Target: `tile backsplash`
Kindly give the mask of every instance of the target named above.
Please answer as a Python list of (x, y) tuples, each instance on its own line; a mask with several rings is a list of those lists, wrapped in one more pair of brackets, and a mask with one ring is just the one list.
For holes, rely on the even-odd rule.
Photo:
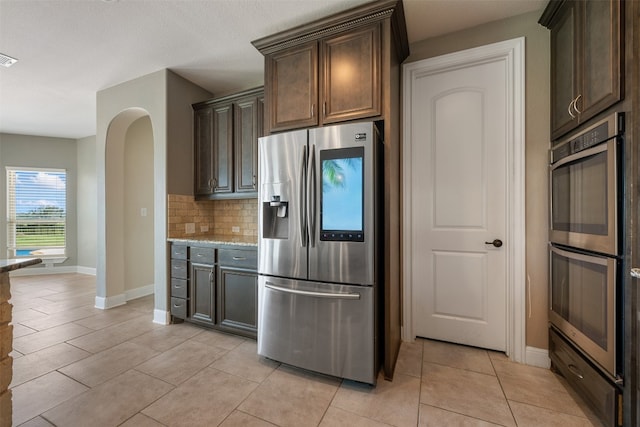
[(258, 210), (257, 199), (212, 200), (196, 201), (193, 196), (168, 194), (168, 238), (185, 238), (208, 235), (225, 236), (253, 236), (257, 238)]

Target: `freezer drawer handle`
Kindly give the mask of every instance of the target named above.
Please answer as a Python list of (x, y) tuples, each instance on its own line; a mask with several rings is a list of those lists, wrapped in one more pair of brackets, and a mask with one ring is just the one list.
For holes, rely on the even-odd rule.
[(294, 289), (285, 288), (277, 286), (269, 282), (265, 283), (265, 287), (273, 290), (288, 293), (307, 296), (324, 298), (339, 299), (346, 299), (353, 300), (360, 299), (360, 293), (334, 293), (316, 292), (306, 291)]

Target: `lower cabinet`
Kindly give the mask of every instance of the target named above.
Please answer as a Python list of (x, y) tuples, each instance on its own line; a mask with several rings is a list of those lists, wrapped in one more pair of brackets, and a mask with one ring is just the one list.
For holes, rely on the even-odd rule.
[(218, 282), (219, 322), (220, 326), (234, 330), (241, 334), (255, 338), (257, 335), (257, 274), (251, 271), (229, 267), (220, 266), (218, 269)]
[(170, 294), (171, 294), (171, 313), (174, 319), (181, 319), (204, 326), (252, 338), (257, 338), (257, 252), (255, 248), (231, 249), (227, 246), (220, 248), (209, 246), (182, 245), (182, 253), (176, 254), (178, 246), (173, 242), (172, 247)]
[(189, 320), (207, 325), (213, 325), (215, 322), (215, 282), (214, 265), (196, 263), (192, 262), (190, 267), (191, 287), (191, 307)]

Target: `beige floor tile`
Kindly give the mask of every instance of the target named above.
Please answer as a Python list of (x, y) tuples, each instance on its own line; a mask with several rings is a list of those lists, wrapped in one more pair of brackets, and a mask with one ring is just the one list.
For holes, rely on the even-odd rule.
[(91, 316), (74, 321), (77, 324), (94, 330), (98, 330), (124, 322), (140, 316), (139, 312), (132, 310), (125, 306), (120, 306), (105, 310), (99, 310)]
[(275, 425), (268, 422), (252, 416), (248, 414), (235, 410), (224, 420), (220, 427), (275, 427)]
[(420, 399), (421, 403), (442, 408), (451, 411), (490, 422), (514, 427), (515, 423), (497, 378), (494, 376), (432, 363), (424, 363)]
[(201, 371), (162, 398), (143, 410), (142, 413), (168, 426), (218, 426), (259, 384), (210, 368), (206, 368)]
[(413, 426), (417, 425), (420, 387), (420, 379), (412, 376), (396, 373), (392, 381), (385, 381), (381, 372), (378, 378), (376, 387), (350, 381), (343, 381), (330, 406), (339, 408), (358, 415), (396, 426)]
[(36, 417), (20, 425), (19, 427), (53, 427), (53, 425), (41, 417)]
[(495, 369), (507, 399), (561, 412), (576, 416), (586, 417), (587, 415), (578, 402), (567, 390), (563, 384), (561, 378), (557, 376), (550, 370), (507, 361), (494, 361)]
[(243, 343), (246, 339), (238, 336), (210, 330), (203, 330), (202, 332), (191, 338), (191, 340), (226, 350), (232, 350)]
[(61, 343), (27, 355), (14, 360), (13, 365), (13, 377), (11, 387), (15, 387), (23, 383), (82, 359), (92, 354), (65, 343)]
[(60, 372), (90, 387), (93, 387), (115, 377), (128, 370), (150, 359), (159, 353), (152, 349), (129, 342), (125, 342), (116, 346), (59, 369)]
[(31, 319), (46, 318), (48, 315), (42, 312), (29, 308), (21, 303), (18, 303), (12, 300), (13, 305), (14, 307), (12, 311), (12, 322), (15, 324)]
[(423, 350), (423, 346), (424, 340), (418, 339), (412, 343), (402, 341), (395, 368), (395, 373), (398, 373), (417, 377), (421, 377)]
[(89, 389), (85, 386), (57, 372), (50, 373), (18, 386), (12, 389), (13, 399), (13, 424), (18, 425), (35, 417), (65, 401)]
[(511, 401), (510, 405), (516, 419), (518, 427), (537, 427), (541, 426), (550, 427), (594, 427), (592, 426), (602, 427), (600, 423), (593, 423), (588, 419), (583, 417), (579, 417), (518, 402)]
[(157, 328), (163, 327), (160, 325), (154, 324), (151, 317), (146, 315), (141, 315), (124, 322), (116, 324), (100, 330), (94, 331), (79, 338), (69, 341), (69, 343), (92, 353), (96, 353), (124, 342)]
[(499, 425), (463, 415), (428, 405), (421, 404), (418, 427), (488, 427), (499, 426)]
[(136, 371), (128, 371), (84, 393), (79, 395), (44, 413), (43, 417), (57, 426), (89, 426), (93, 427), (110, 426), (116, 426), (128, 419), (171, 390), (172, 386), (166, 383)]
[(136, 369), (154, 377), (175, 385), (179, 385), (210, 364), (223, 355), (226, 351), (218, 348), (214, 348), (201, 343), (191, 341), (187, 341), (149, 360), (137, 367)]
[(319, 426), (320, 427), (388, 427), (389, 424), (379, 422), (341, 409), (336, 407), (330, 406), (324, 416)]
[(21, 353), (26, 354), (34, 352), (84, 335), (93, 331), (92, 330), (72, 323), (69, 323), (17, 338), (13, 340), (13, 347)]
[(261, 357), (257, 353), (257, 345), (255, 341), (249, 340), (243, 343), (234, 349), (228, 352), (214, 362), (212, 367), (231, 374), (256, 382), (261, 382), (271, 374), (280, 364), (277, 362)]
[(137, 413), (137, 414), (127, 420), (127, 421), (120, 425), (120, 427), (163, 427), (163, 424), (141, 413)]
[(486, 374), (495, 375), (487, 350), (430, 340), (424, 340), (423, 361)]
[(89, 307), (85, 306), (53, 314), (43, 318), (32, 319), (21, 322), (22, 325), (40, 331), (88, 317), (93, 315), (100, 310), (93, 307)]
[(47, 301), (42, 304), (34, 306), (34, 309), (45, 313), (49, 315), (85, 306), (88, 307), (93, 307), (95, 304), (95, 293), (93, 296), (89, 295), (84, 295), (60, 301), (52, 301), (46, 300), (46, 297), (40, 299)]
[(12, 321), (13, 327), (13, 337), (14, 339), (31, 334), (38, 332), (37, 330), (33, 329), (32, 329), (14, 321), (13, 323)]
[(157, 351), (162, 352), (169, 350), (184, 342), (190, 338), (202, 332), (203, 329), (188, 323), (184, 323), (180, 324), (170, 324), (153, 330), (134, 338), (128, 341), (147, 346)]
[(314, 374), (307, 371), (291, 368), (283, 365), (274, 371), (237, 409), (262, 419), (284, 427), (294, 427), (317, 426), (329, 405), (339, 386), (340, 380), (330, 377)]

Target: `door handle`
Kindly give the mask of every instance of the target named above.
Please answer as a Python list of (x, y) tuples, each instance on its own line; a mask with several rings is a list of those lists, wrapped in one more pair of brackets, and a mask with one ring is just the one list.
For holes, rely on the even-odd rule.
[(630, 273), (633, 278), (640, 279), (640, 268), (632, 268)]
[(490, 244), (497, 248), (501, 247), (503, 244), (503, 242), (499, 239), (495, 239), (491, 242), (489, 242), (485, 241), (484, 243), (488, 245), (489, 244)]

